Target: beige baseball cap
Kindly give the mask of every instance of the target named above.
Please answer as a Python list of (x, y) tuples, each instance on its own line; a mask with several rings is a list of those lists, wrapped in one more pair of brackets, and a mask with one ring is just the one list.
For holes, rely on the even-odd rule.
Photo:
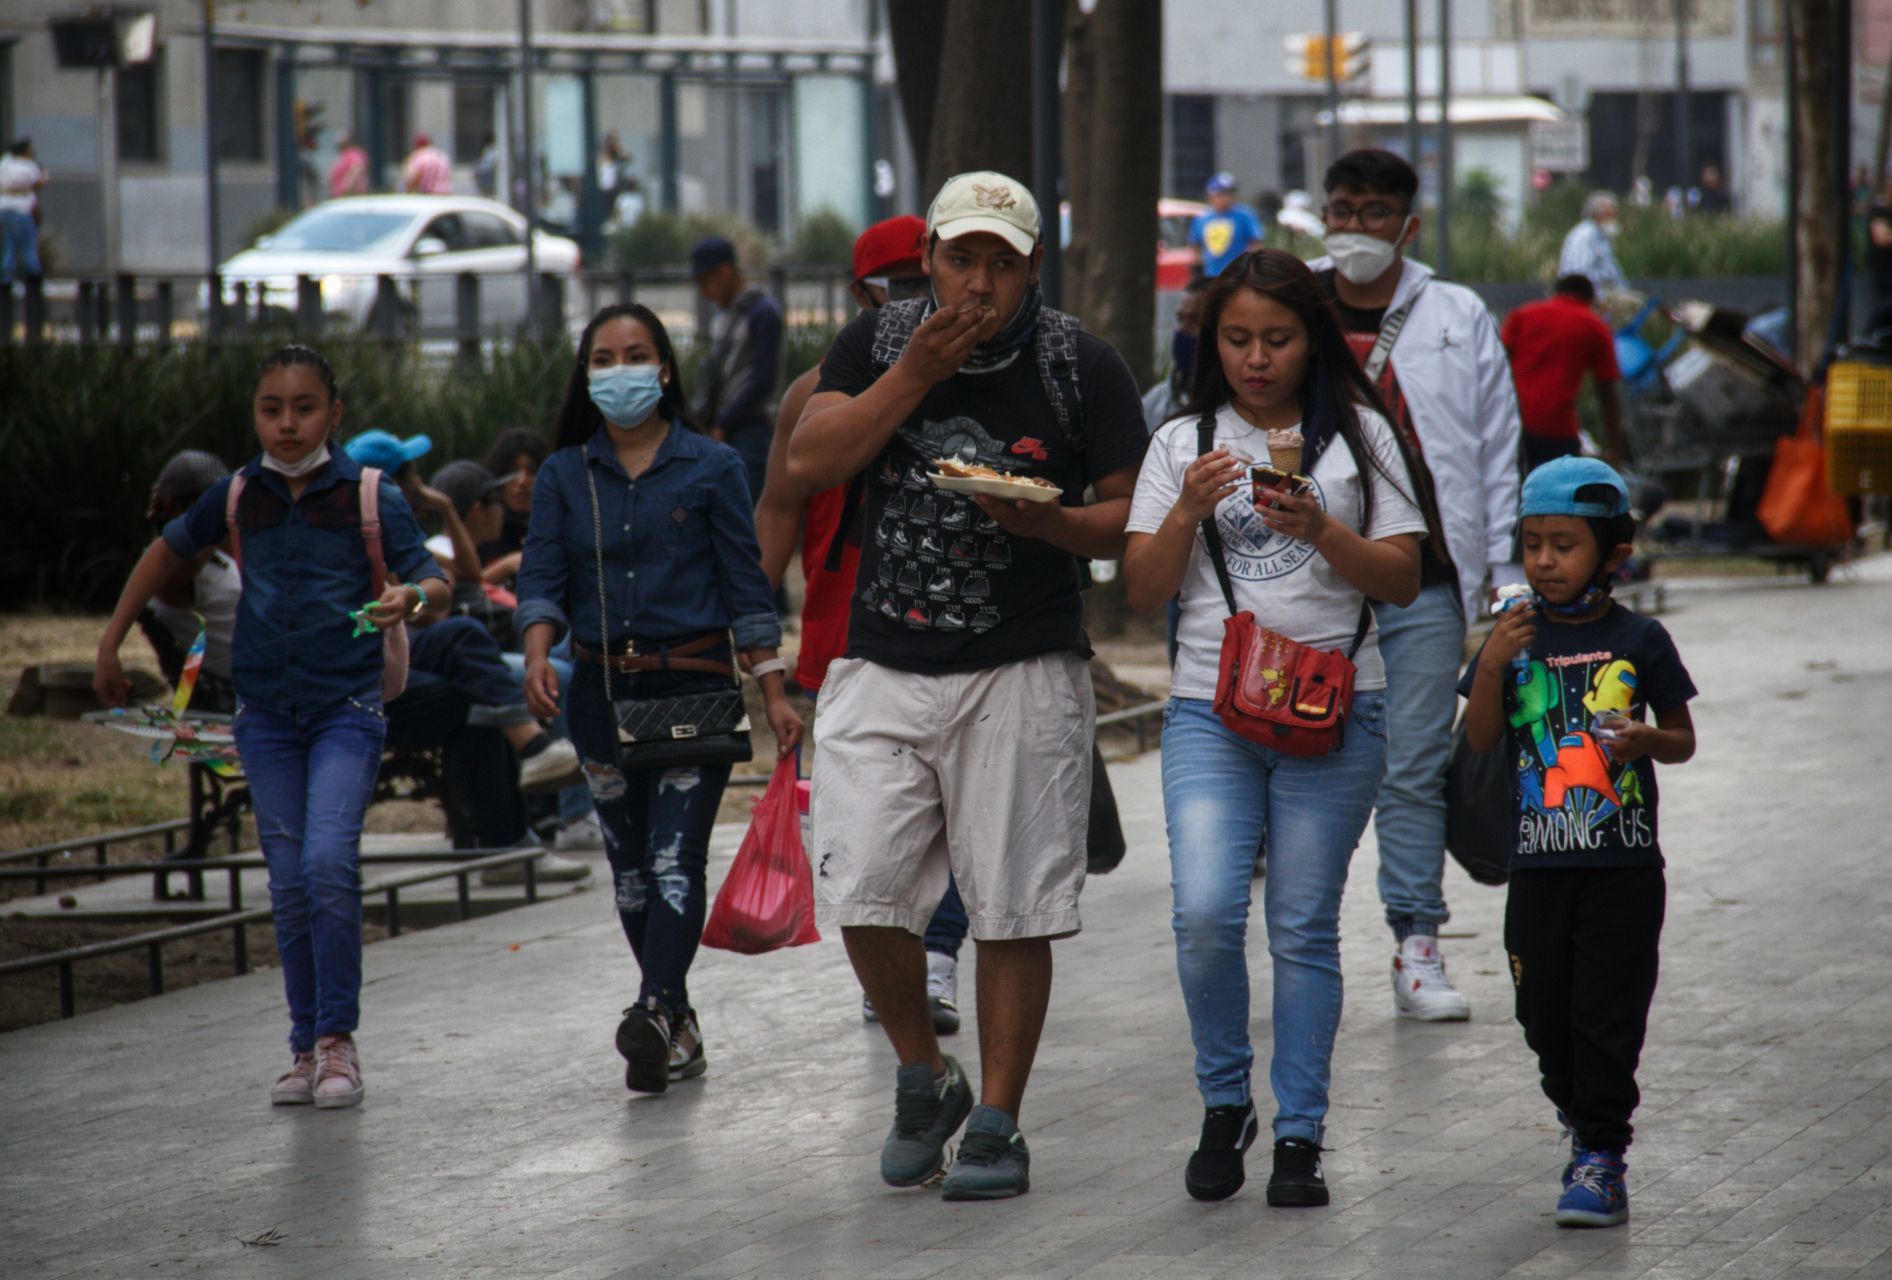
[(928, 210), (926, 233), (948, 240), (975, 233), (996, 234), (1020, 253), (1029, 253), (1038, 242), (1041, 224), (1038, 204), (1026, 185), (996, 171), (977, 171), (951, 177), (942, 187)]

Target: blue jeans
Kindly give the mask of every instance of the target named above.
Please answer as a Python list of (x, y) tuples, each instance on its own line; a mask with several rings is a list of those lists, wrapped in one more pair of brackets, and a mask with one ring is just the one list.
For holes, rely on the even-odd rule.
[(1271, 837), (1263, 906), (1272, 971), (1272, 1087), (1277, 1103), (1273, 1136), (1320, 1142), (1327, 1113), (1332, 1051), (1342, 1008), (1338, 917), (1348, 866), (1379, 787), (1386, 751), (1384, 696), (1377, 691), (1358, 693), (1341, 749), (1325, 757), (1286, 757), (1237, 736), (1223, 725), (1206, 699), (1171, 699), (1165, 711), (1162, 745), (1163, 788), (1172, 866), (1173, 916), (1178, 972), (1195, 1048), (1197, 1084), (1205, 1107), (1246, 1104), (1251, 1096), (1250, 990), (1246, 946), (1255, 853), (1265, 830)]
[(410, 628), (410, 668), (444, 677), (465, 692), (473, 706), (468, 717), (468, 723), (505, 727), (533, 722), (525, 703), (521, 675), (507, 665), (497, 643), (481, 621), (458, 614), (420, 628)]
[(42, 275), (42, 269), (37, 249), (38, 229), (31, 214), (14, 210), (0, 210), (0, 286), (10, 285), (16, 275), (30, 277)]
[(1446, 774), (1466, 626), (1456, 588), (1447, 582), (1425, 586), (1412, 604), (1404, 608), (1375, 603), (1379, 647), (1386, 669), (1388, 746), (1385, 779), (1380, 788), (1375, 823), (1380, 855), (1378, 886), (1387, 921), (1399, 937), (1410, 931), (1433, 935), (1449, 916), (1442, 889), (1445, 856)]
[(267, 862), (275, 932), (291, 1019), (290, 1048), (295, 1052), (310, 1051), (319, 1036), (353, 1032), (358, 1025), (363, 921), (358, 852), (363, 819), (376, 779), (388, 723), (379, 705), (351, 700), (317, 713), (287, 715), (240, 705), (233, 730), (248, 781), (262, 849)]
[[(571, 740), (582, 758), (614, 877), (615, 903), (622, 927), (642, 973), (638, 1002), (655, 998), (673, 1017), (689, 1007), (687, 976), (699, 944), (706, 912), (706, 852), (730, 766), (620, 772), (617, 761), (617, 733), (600, 666), (583, 662), (574, 671), (567, 707)], [(661, 696), (703, 686), (702, 677), (645, 677), (635, 687), (625, 677), (613, 677), (614, 696)]]

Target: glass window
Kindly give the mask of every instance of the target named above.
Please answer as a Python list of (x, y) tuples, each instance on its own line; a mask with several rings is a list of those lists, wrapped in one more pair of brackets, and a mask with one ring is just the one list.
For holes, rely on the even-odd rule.
[(396, 237), (414, 220), (410, 212), (347, 208), (351, 200), (317, 208), (294, 219), (275, 233), (272, 249), (320, 252), (365, 252)]
[(433, 237), (442, 241), (449, 252), (456, 252), (470, 248), (467, 233), (460, 214), (444, 214), (433, 219), (422, 234), (422, 238)]
[(247, 49), (218, 49), (215, 55), (215, 82), (217, 153), (220, 160), (261, 162), (266, 158), (264, 116), (265, 112), (267, 56), (263, 51)]
[(496, 108), (497, 90), (494, 83), (478, 81), (455, 81), (452, 91), (452, 126), (453, 162), (460, 165), (477, 165), (487, 144), (496, 138)]
[(487, 248), (510, 247), (523, 243), (522, 237), (512, 225), (496, 215), (469, 210), (459, 216), (463, 224), (467, 248)]
[(159, 50), (150, 62), (123, 66), (116, 71), (117, 150), (120, 161), (153, 162), (163, 160), (161, 117), (163, 100)]

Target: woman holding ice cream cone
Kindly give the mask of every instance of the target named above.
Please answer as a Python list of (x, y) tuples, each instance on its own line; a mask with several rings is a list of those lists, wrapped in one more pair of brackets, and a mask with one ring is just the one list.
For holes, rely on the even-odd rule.
[[(1421, 517), (1401, 447), (1312, 273), (1294, 256), (1263, 248), (1231, 263), (1208, 293), (1188, 412), (1156, 432), (1133, 499), (1123, 571), (1131, 605), (1152, 611), (1180, 592), (1179, 650), (1164, 724), (1163, 765), (1179, 972), (1196, 1052), (1196, 1078), (1206, 1111), (1201, 1136), (1184, 1176), (1188, 1191), (1199, 1200), (1225, 1199), (1244, 1182), (1243, 1155), (1259, 1132), (1250, 1079), (1249, 986), (1245, 948), (1254, 851), (1266, 829), (1270, 864), (1262, 902), (1273, 972), (1274, 1161), (1267, 1202), (1282, 1206), (1328, 1203), (1320, 1162), (1332, 1049), (1342, 1007), (1337, 918), (1349, 861), (1370, 813), (1385, 762), (1384, 676), (1365, 600), (1409, 601), (1418, 590)], [(1234, 733), (1213, 710), (1224, 624), (1231, 614), (1203, 526), (1213, 521), (1234, 604), (1265, 627), (1309, 649), (1347, 653), (1357, 669), (1352, 706), (1339, 747), (1324, 755), (1290, 756)]]

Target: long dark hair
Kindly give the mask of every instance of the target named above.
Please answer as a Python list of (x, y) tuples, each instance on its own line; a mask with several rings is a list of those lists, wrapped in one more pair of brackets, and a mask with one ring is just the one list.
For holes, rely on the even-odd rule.
[[(1240, 289), (1250, 289), (1295, 313), (1308, 334), (1309, 356), (1299, 391), (1304, 452), (1303, 471), (1309, 471), (1335, 435), (1346, 442), (1360, 476), (1363, 526), (1372, 518), (1374, 471), (1406, 492), (1366, 443), (1356, 410), (1364, 405), (1390, 420), (1391, 415), (1374, 385), (1367, 379), (1347, 342), (1339, 319), (1312, 271), (1296, 255), (1267, 247), (1238, 256), (1216, 279), (1205, 299), (1200, 330), (1202, 337), (1183, 411), (1196, 417), (1217, 412), (1234, 397), (1223, 370), (1219, 344), (1219, 321), (1231, 297)], [(1411, 463), (1396, 427), (1392, 433), (1410, 477)]]
[(522, 455), (530, 457), (535, 464), (542, 464), (550, 452), (543, 432), (529, 426), (515, 425), (503, 429), (495, 438), (488, 451), (485, 462), (486, 469), (496, 476), (504, 476), (514, 472), (516, 460)]
[(661, 364), (669, 367), (670, 379), (664, 388), (659, 408), (668, 418), (693, 430), (698, 430), (684, 394), (681, 369), (665, 327), (655, 313), (640, 303), (607, 305), (595, 314), (583, 332), (564, 402), (557, 420), (555, 449), (584, 444), (604, 424), (603, 416), (592, 402), (588, 390), (588, 363), (597, 331), (609, 321), (625, 317), (642, 325), (650, 334)]

